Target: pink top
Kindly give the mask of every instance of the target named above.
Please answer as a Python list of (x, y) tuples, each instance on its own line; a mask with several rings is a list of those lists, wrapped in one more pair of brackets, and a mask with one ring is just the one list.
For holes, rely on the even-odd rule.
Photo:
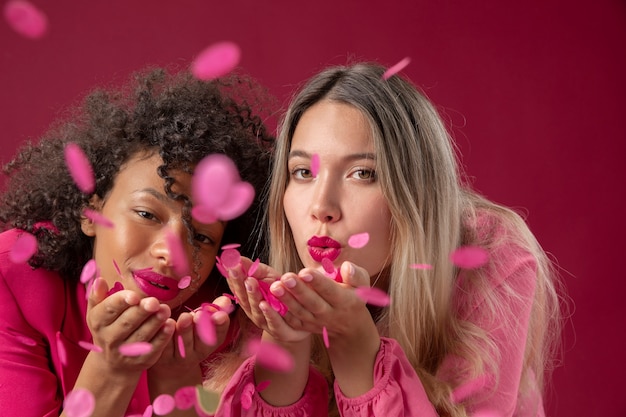
[[(491, 251), (491, 258), (500, 260), (495, 266), (489, 265), (488, 278), (496, 294), (506, 298), (511, 305), (506, 314), (490, 321), (485, 310), (483, 301), (463, 288), (463, 276), (459, 277), (454, 305), (459, 316), (478, 325), (490, 333), (501, 354), (497, 364), (499, 379), (496, 383), (491, 377), (466, 382), (467, 389), (465, 395), (460, 388), (456, 390), (456, 395), (465, 397), (468, 410), (471, 414), (482, 412), (490, 416), (545, 417), (540, 393), (536, 392), (522, 399), (518, 396), (530, 311), (535, 290), (536, 262), (530, 253), (516, 246), (506, 237), (507, 233), (501, 226), (489, 227), (493, 223), (482, 217), (478, 232), (488, 230), (490, 237), (500, 241)], [(374, 387), (363, 395), (353, 398), (345, 397), (336, 383), (334, 388), (338, 409), (343, 417), (364, 417), (379, 416), (392, 417), (407, 416), (434, 417), (438, 415), (428, 398), (423, 385), (398, 343), (392, 339), (383, 337), (374, 367)], [(321, 374), (311, 368), (308, 384), (302, 398), (296, 403), (287, 407), (274, 407), (264, 402), (258, 393), (254, 393), (254, 358), (249, 358), (238, 370), (224, 393), (218, 416), (256, 416), (267, 417), (290, 416), (324, 417), (328, 415), (327, 383)], [(451, 381), (459, 378), (455, 371), (463, 360), (450, 355), (444, 359), (437, 373), (438, 378)], [(517, 294), (516, 301), (506, 294), (504, 282)], [(251, 397), (251, 405), (246, 409), (241, 406), (241, 397)]]
[[(51, 417), (60, 415), (64, 397), (73, 387), (88, 352), (78, 345), (78, 341), (93, 342), (86, 322), (86, 292), (83, 284), (62, 279), (59, 274), (40, 268), (34, 270), (27, 264), (15, 264), (9, 260), (8, 255), (20, 231), (10, 230), (0, 234), (0, 408), (2, 415), (36, 417)], [(150, 402), (145, 372), (126, 413), (141, 415)]]

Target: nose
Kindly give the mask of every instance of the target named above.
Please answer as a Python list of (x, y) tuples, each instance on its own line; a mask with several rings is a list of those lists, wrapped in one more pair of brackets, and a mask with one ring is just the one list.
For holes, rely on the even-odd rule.
[(312, 217), (321, 222), (326, 223), (330, 223), (338, 221), (341, 217), (341, 210), (339, 202), (340, 194), (340, 187), (337, 181), (333, 181), (320, 175), (315, 180), (313, 199), (311, 205), (311, 213)]
[(159, 266), (165, 269), (172, 268), (176, 274), (183, 276), (188, 274), (189, 266), (189, 260), (187, 252), (187, 246), (186, 239), (187, 233), (183, 224), (182, 227), (171, 227), (173, 226), (164, 227), (160, 230), (158, 236), (151, 246), (151, 255), (156, 258)]

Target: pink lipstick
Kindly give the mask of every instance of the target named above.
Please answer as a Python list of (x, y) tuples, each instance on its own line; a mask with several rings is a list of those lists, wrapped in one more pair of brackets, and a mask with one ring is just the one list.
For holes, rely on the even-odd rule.
[(315, 262), (320, 262), (325, 258), (333, 261), (338, 258), (341, 252), (341, 244), (328, 236), (313, 236), (307, 242), (309, 254)]
[(148, 269), (140, 269), (142, 270), (137, 270), (132, 273), (134, 279), (141, 291), (145, 293), (147, 296), (154, 297), (161, 301), (168, 301), (176, 297), (180, 291), (178, 287), (178, 281), (174, 279), (154, 272)]

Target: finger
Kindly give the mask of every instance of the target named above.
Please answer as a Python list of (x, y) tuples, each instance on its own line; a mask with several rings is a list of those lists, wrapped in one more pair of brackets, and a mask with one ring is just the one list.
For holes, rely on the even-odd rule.
[[(284, 315), (287, 321), (294, 317), (300, 322), (305, 321), (315, 320), (313, 313), (306, 307), (302, 304), (300, 300), (319, 298), (316, 294), (293, 273), (283, 275), (279, 281), (275, 281), (270, 287), (271, 293), (287, 306), (287, 313)], [(319, 301), (323, 303), (324, 300)], [(307, 304), (310, 306), (311, 302)], [(305, 293), (309, 293), (307, 296)]]
[(259, 305), (264, 299), (260, 289), (259, 282), (256, 278), (247, 278), (245, 282), (246, 295), (249, 308), (249, 310), (245, 312), (248, 316), (258, 327), (263, 328), (266, 326), (265, 317), (262, 311), (260, 310)]
[[(132, 308), (123, 313), (118, 320), (110, 326), (110, 333), (116, 333), (120, 338), (124, 338), (125, 343), (134, 342), (142, 342), (152, 340), (170, 318), (171, 312), (170, 308), (165, 304), (159, 304), (155, 299), (148, 298), (141, 300), (140, 305)], [(156, 308), (154, 305), (156, 301)]]
[(153, 356), (160, 357), (165, 349), (169, 346), (176, 329), (176, 322), (173, 318), (168, 318), (157, 330), (149, 341), (153, 346), (153, 350), (151, 353)]
[(271, 307), (269, 303), (263, 300), (258, 307), (263, 312), (265, 321), (267, 325), (265, 330), (277, 340), (281, 340), (288, 341), (289, 337), (294, 333), (294, 330), (302, 327), (302, 322), (294, 316), (290, 316), (294, 326), (289, 325), (283, 317)]
[[(286, 274), (281, 277), (281, 282), (288, 291), (301, 306), (305, 310), (316, 316), (323, 314), (328, 311), (337, 296), (336, 292), (341, 288), (341, 284), (338, 283), (324, 275), (320, 271), (308, 269), (304, 269), (297, 274)], [(293, 306), (296, 311), (300, 311), (297, 306)]]
[(341, 264), (340, 271), (342, 276), (345, 283), (353, 287), (371, 286), (371, 278), (369, 274), (365, 269), (354, 264), (348, 261), (346, 261)]
[(109, 296), (102, 297), (102, 291), (106, 292), (107, 287), (105, 282), (100, 283), (94, 282), (94, 289), (90, 295), (88, 302), (87, 320), (91, 329), (98, 329), (108, 326), (115, 322), (125, 312), (130, 308), (139, 304), (140, 300), (138, 294), (128, 290), (123, 290)]

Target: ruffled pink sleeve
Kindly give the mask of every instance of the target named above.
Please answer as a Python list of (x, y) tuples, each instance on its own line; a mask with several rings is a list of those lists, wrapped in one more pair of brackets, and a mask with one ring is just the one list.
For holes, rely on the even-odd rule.
[(429, 401), (422, 383), (406, 357), (402, 349), (395, 340), (387, 338), (381, 338), (381, 344), (374, 367), (374, 387), (366, 393), (360, 396), (352, 398), (345, 397), (336, 382), (334, 389), (338, 407), (342, 417), (367, 417), (374, 416), (397, 417), (409, 416), (414, 417), (438, 417), (433, 405)]
[(222, 395), (221, 403), (215, 417), (298, 417), (328, 417), (328, 384), (320, 372), (310, 367), (309, 378), (302, 397), (296, 403), (282, 407), (275, 407), (265, 402), (255, 390), (254, 371), (254, 356), (244, 362), (233, 376)]

